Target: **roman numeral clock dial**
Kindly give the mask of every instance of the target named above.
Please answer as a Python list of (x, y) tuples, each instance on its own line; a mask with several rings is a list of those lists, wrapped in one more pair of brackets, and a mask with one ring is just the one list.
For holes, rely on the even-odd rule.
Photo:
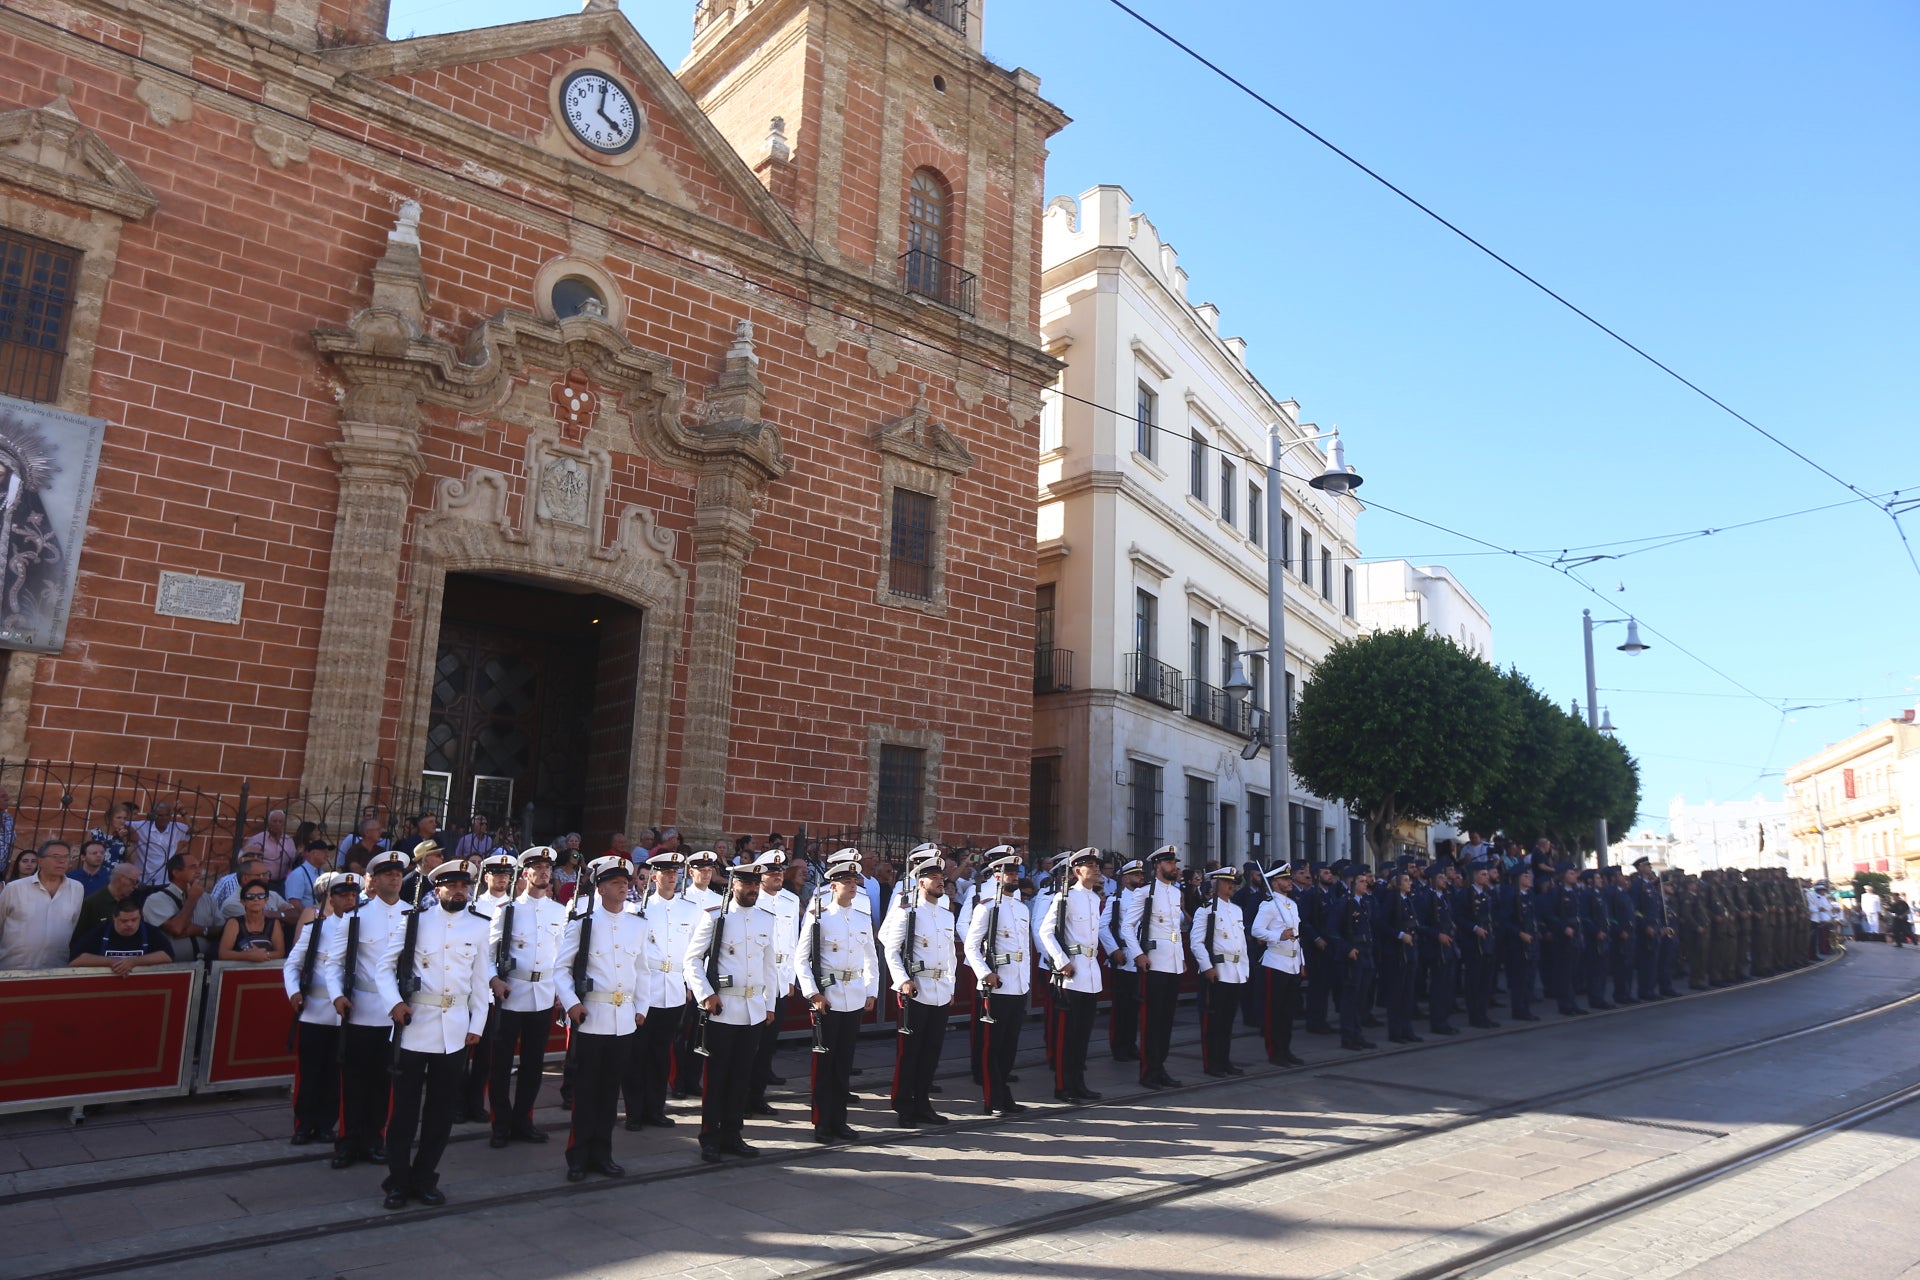
[(596, 70), (580, 70), (568, 75), (561, 85), (560, 104), (563, 120), (578, 141), (595, 152), (606, 155), (620, 155), (635, 146), (640, 130), (641, 114), (631, 94), (612, 76)]

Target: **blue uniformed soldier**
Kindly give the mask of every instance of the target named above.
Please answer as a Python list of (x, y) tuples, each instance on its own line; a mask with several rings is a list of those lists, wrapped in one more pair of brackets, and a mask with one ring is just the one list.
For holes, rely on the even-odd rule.
[(1327, 935), (1330, 946), (1340, 957), (1344, 981), (1339, 1004), (1341, 1047), (1352, 1051), (1376, 1047), (1362, 1036), (1362, 1027), (1371, 1002), (1375, 971), (1372, 907), (1369, 895), (1372, 883), (1371, 873), (1361, 865), (1353, 867), (1352, 890), (1340, 897), (1331, 915)]

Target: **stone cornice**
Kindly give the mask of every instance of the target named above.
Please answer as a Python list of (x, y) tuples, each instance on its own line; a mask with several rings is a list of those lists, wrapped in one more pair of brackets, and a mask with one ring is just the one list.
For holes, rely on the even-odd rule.
[(143, 220), (158, 208), (158, 197), (97, 133), (85, 127), (72, 115), (63, 95), (48, 107), (18, 109), (0, 113), (0, 181), (134, 220)]

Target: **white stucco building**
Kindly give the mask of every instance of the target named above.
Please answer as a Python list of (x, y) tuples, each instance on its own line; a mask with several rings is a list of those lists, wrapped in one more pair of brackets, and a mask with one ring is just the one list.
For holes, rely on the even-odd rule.
[(1895, 891), (1909, 895), (1920, 892), (1920, 715), (1908, 710), (1898, 718), (1878, 721), (1790, 766), (1786, 775), (1790, 830), (1797, 875), (1819, 876), (1825, 869), (1838, 884), (1859, 872), (1888, 873)]
[[(1267, 859), (1268, 759), (1241, 760), (1255, 712), (1223, 693), (1236, 654), (1246, 653), (1259, 707), (1271, 705), (1266, 670), (1267, 570), (1266, 445), (1269, 423), (1294, 441), (1319, 434), (1292, 403), (1272, 396), (1247, 367), (1245, 341), (1221, 335), (1217, 308), (1190, 302), (1176, 254), (1118, 186), (1103, 186), (1051, 204), (1044, 222), (1042, 332), (1047, 349), (1068, 365), (1043, 414), (1039, 479), (1038, 639), (1031, 837), (1036, 848), (1094, 845), (1139, 855), (1171, 839), (1191, 861)], [(1320, 493), (1305, 483), (1327, 466), (1316, 445), (1290, 451), (1282, 503), (1287, 573), (1286, 696), (1335, 642), (1358, 632), (1354, 563), (1357, 498)], [(1347, 813), (1297, 789), (1286, 800), (1293, 855), (1339, 858), (1355, 848)]]
[(1436, 566), (1415, 566), (1404, 560), (1387, 560), (1355, 566), (1359, 594), (1357, 614), (1362, 628), (1369, 632), (1424, 629), (1457, 642), (1461, 647), (1491, 663), (1493, 659), (1491, 619), (1484, 608), (1447, 568)]
[[(1787, 803), (1756, 796), (1746, 801), (1690, 803), (1678, 796), (1669, 803), (1669, 826), (1673, 864), (1694, 873), (1709, 869), (1770, 867), (1791, 868)], [(1791, 874), (1802, 875), (1805, 871), (1794, 869)]]

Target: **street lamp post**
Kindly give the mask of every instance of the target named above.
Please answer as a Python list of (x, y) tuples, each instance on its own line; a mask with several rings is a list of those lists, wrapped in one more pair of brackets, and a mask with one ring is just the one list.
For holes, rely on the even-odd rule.
[[(1597, 701), (1597, 687), (1594, 657), (1593, 634), (1595, 627), (1623, 622), (1628, 626), (1627, 640), (1616, 648), (1633, 656), (1645, 651), (1650, 647), (1641, 641), (1635, 620), (1631, 618), (1595, 620), (1589, 609), (1583, 611), (1583, 633), (1587, 699), (1586, 714), (1589, 727), (1598, 732), (1613, 732), (1609, 713), (1602, 722), (1602, 714)], [(1610, 840), (1606, 818), (1596, 818), (1597, 863), (1602, 870), (1607, 868)]]
[[(1282, 456), (1292, 448), (1329, 439), (1328, 464), (1321, 474), (1308, 480), (1310, 487), (1339, 497), (1360, 487), (1363, 478), (1347, 464), (1338, 429), (1284, 443), (1279, 423), (1269, 424), (1269, 459), (1266, 467), (1268, 594), (1268, 634), (1267, 659), (1268, 701), (1266, 742), (1269, 749), (1269, 822), (1274, 838), (1270, 850), (1262, 850), (1266, 867), (1290, 861), (1290, 775), (1285, 698), (1285, 573), (1282, 500), (1283, 489)], [(1237, 697), (1252, 692), (1253, 686), (1237, 655), (1226, 689)], [(1249, 759), (1257, 752), (1260, 738), (1257, 729), (1242, 757)]]

